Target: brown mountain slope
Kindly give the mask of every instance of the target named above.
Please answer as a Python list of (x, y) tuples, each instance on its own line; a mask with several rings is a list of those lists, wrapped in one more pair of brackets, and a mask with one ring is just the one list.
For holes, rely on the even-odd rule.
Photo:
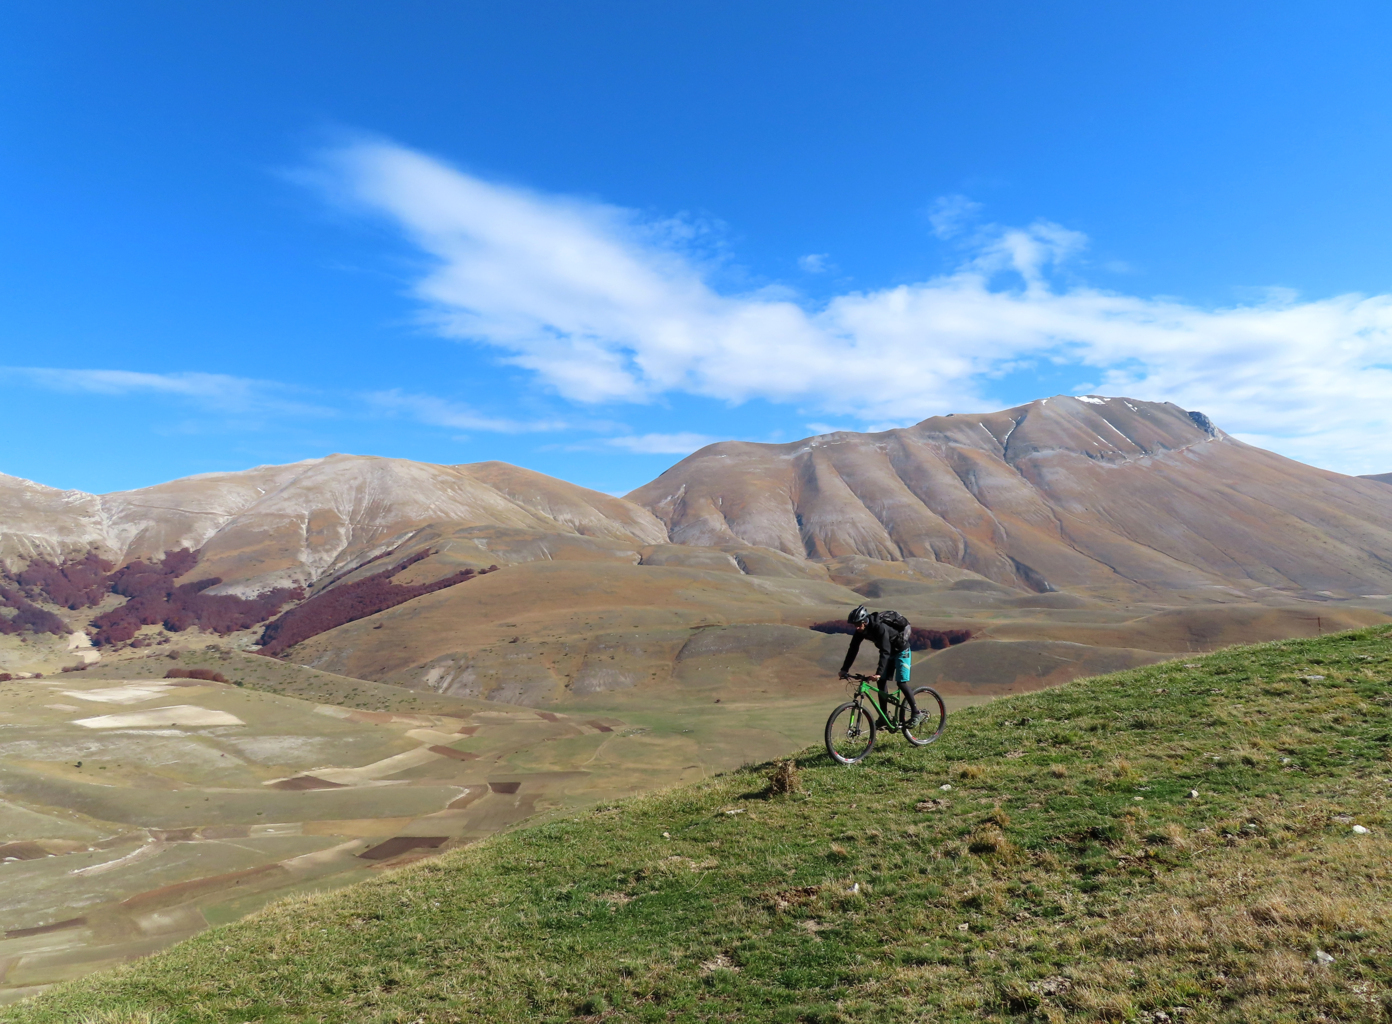
[(528, 531), (533, 534), (621, 541), (630, 547), (666, 542), (665, 527), (646, 511), (622, 500), (502, 463), (448, 466), (377, 457), (335, 455), (285, 466), (266, 466), (240, 472), (205, 474), (136, 490), (98, 496), (49, 488), (12, 477), (0, 477), (0, 557), (10, 567), (39, 555), (57, 560), (95, 550), (119, 564), (186, 547), (202, 554), (195, 576), (223, 578), (221, 592), (252, 593), (280, 586), (310, 583), (370, 559), (402, 543), (414, 531), (430, 524)]
[(706, 447), (627, 496), (664, 520), (674, 542), (709, 545), (741, 541), (818, 559), (859, 556), (892, 561), (919, 558), (949, 563), (1003, 583), (1037, 590), (1088, 588), (1096, 592), (1199, 591), (1215, 587), (1356, 593), (1392, 591), (1392, 508), (1382, 484), (1309, 467), (1239, 442), (1217, 429), (1202, 415), (1167, 404), (1090, 397), (1054, 397), (992, 414), (933, 417), (912, 427), (872, 434), (836, 433), (779, 445), (727, 441)]
[(1392, 473), (1387, 473), (1383, 474), (1370, 474), (1361, 476), (1360, 479), (1372, 480), (1386, 484), (1392, 485)]

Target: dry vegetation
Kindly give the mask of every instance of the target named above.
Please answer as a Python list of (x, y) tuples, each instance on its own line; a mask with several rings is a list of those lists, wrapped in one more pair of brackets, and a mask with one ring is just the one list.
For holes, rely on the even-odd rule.
[(261, 637), (262, 653), (273, 657), (305, 640), (347, 623), (371, 616), (405, 602), (470, 580), (498, 569), (496, 564), (480, 571), (470, 567), (443, 578), (420, 584), (395, 584), (390, 581), (403, 570), (433, 554), (429, 549), (424, 549), (389, 568), (354, 581), (331, 586), (267, 624)]
[(1392, 630), (1379, 629), (1240, 649), (1088, 680), (955, 713), (941, 743), (919, 751), (890, 741), (860, 766), (845, 769), (810, 751), (793, 766), (744, 770), (700, 784), (524, 829), (341, 892), (298, 898), (117, 972), (77, 983), (0, 1014), (22, 1024), (62, 1021), (714, 1021), (1376, 1021), (1392, 1012), (1392, 860), (1389, 856)]

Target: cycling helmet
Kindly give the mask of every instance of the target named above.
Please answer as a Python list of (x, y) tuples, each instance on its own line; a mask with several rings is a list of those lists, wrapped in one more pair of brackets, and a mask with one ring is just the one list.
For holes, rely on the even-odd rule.
[(854, 626), (867, 621), (869, 617), (869, 613), (865, 605), (862, 604), (849, 613), (847, 619), (848, 623)]

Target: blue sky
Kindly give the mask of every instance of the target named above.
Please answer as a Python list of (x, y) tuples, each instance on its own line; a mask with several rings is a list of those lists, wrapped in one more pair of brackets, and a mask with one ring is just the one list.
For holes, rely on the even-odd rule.
[(106, 492), (186, 475), (348, 451), (451, 463), (503, 459), (609, 492), (626, 492), (709, 439), (791, 440), (814, 432), (907, 424), (930, 414), (990, 410), (1061, 392), (1127, 395), (1202, 409), (1236, 436), (1344, 473), (1392, 471), (1392, 63), (1385, 58), (1392, 11), (1385, 3), (531, 3), (50, 3), (0, 12), (8, 58), (0, 66), (0, 386), (7, 412), (0, 471), (59, 486)]

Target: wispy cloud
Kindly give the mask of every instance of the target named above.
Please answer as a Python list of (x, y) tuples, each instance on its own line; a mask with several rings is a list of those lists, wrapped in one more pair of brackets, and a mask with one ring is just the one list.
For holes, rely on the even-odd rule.
[(958, 236), (972, 223), (976, 220), (983, 208), (981, 204), (959, 194), (938, 197), (928, 211), (928, 220), (933, 232), (938, 238), (946, 240)]
[(364, 142), (330, 153), (325, 162), (339, 192), (386, 218), (434, 261), (414, 288), (442, 333), (490, 346), (566, 398), (582, 402), (644, 402), (669, 391), (737, 402), (758, 398), (869, 423), (910, 422), (933, 413), (999, 406), (992, 392), (1001, 376), (1033, 362), (1074, 365), (1101, 390), (1201, 409), (1233, 433), (1333, 468), (1364, 472), (1392, 468), (1392, 295), (1348, 295), (1304, 303), (1277, 294), (1216, 310), (1059, 282), (1059, 269), (1087, 245), (1085, 236), (1044, 220), (1023, 228), (975, 226), (973, 202), (949, 196), (929, 215), (937, 234), (967, 237), (971, 243), (959, 270), (917, 283), (844, 294), (812, 307), (785, 293), (726, 294), (673, 241), (661, 242), (631, 211), (490, 182), (389, 142)]
[(424, 424), (460, 429), (502, 433), (520, 433), (568, 430), (572, 425), (563, 420), (521, 420), (488, 416), (460, 403), (428, 395), (408, 393), (394, 389), (369, 394), (365, 396), (371, 408), (380, 413), (391, 415), (404, 414)]
[(632, 436), (624, 436), (609, 438), (603, 442), (609, 446), (640, 454), (675, 454), (686, 455), (721, 439), (697, 433), (685, 432), (669, 434), (654, 433)]
[(797, 261), (799, 268), (808, 273), (818, 274), (827, 272), (831, 267), (828, 253), (815, 253), (801, 256)]
[(120, 396), (159, 396), (185, 400), (207, 410), (223, 414), (244, 415), (288, 414), (321, 416), (334, 415), (334, 410), (323, 404), (306, 400), (302, 390), (280, 382), (198, 372), (153, 373), (123, 370), (28, 367), (0, 367), (0, 377), (33, 387), (60, 392)]

